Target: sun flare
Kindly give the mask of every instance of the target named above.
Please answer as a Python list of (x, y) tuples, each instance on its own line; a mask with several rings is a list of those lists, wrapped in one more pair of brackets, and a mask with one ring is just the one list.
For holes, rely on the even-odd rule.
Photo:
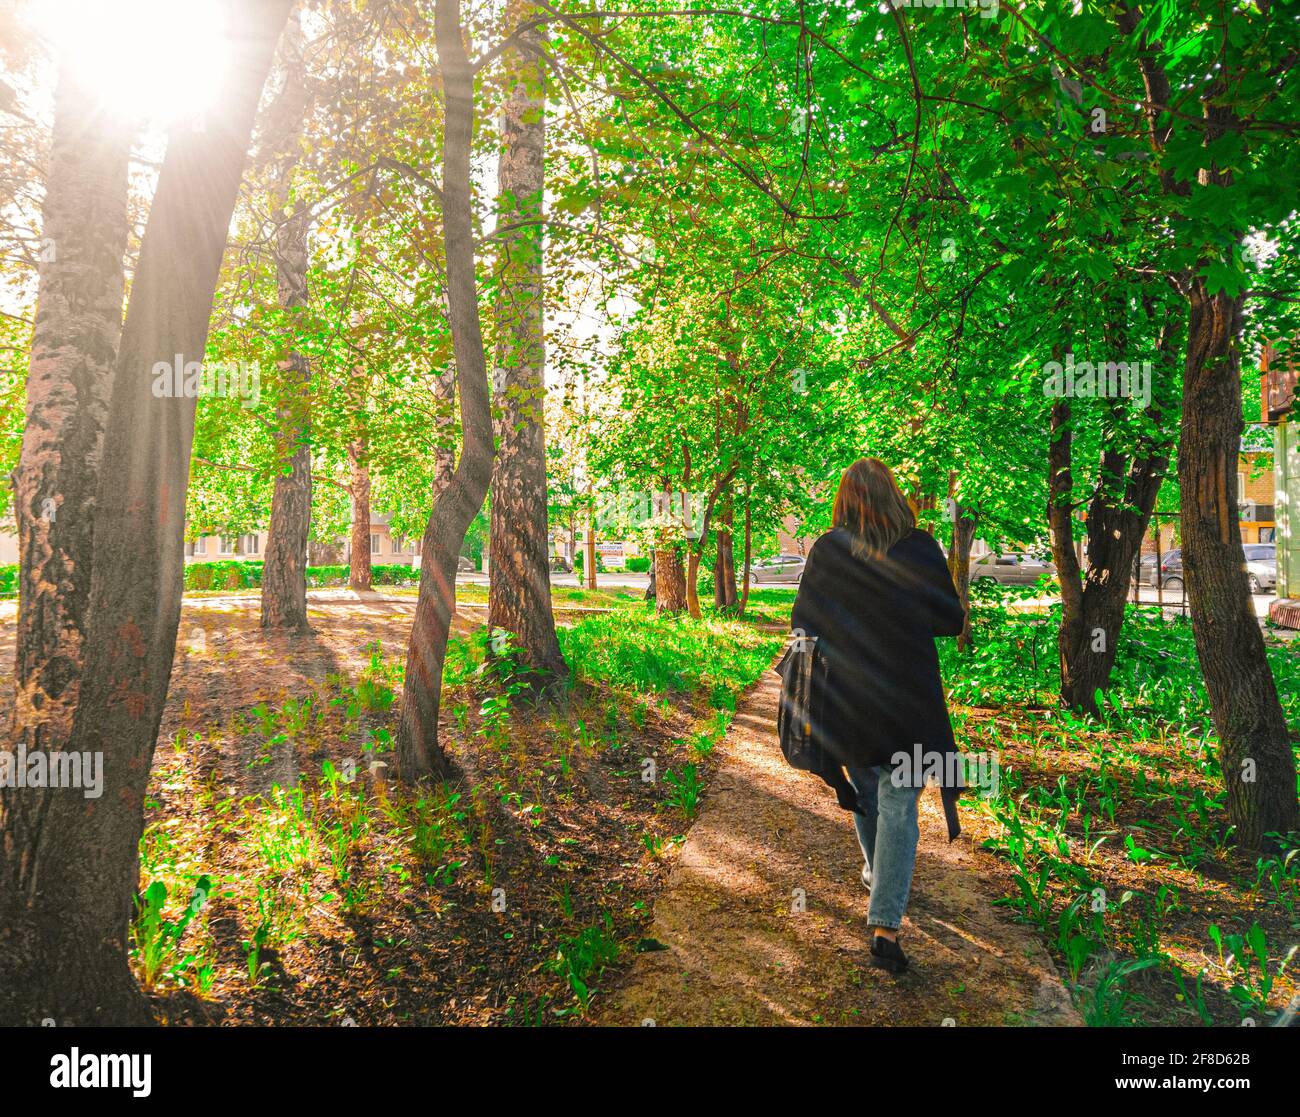
[(62, 65), (69, 66), (83, 83), (98, 94), (106, 108), (118, 114), (166, 125), (198, 116), (214, 103), (230, 54), (226, 7), (217, 0), (138, 0), (45, 0), (34, 7), (34, 20), (52, 44)]

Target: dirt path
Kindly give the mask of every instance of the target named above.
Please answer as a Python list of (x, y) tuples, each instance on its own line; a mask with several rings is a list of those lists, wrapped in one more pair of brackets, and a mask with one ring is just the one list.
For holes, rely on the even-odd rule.
[[(657, 901), (650, 937), (668, 948), (641, 953), (594, 1014), (597, 1024), (716, 1025), (818, 1024), (929, 1025), (1079, 1024), (1047, 953), (1031, 931), (992, 906), (993, 896), (981, 880), (981, 854), (965, 835), (948, 845), (936, 792), (924, 793), (917, 871), (902, 940), (913, 964), (910, 972), (897, 979), (869, 966), (866, 933), (867, 896), (859, 879), (861, 860), (850, 819), (818, 779), (785, 766), (774, 731), (780, 679), (768, 671), (740, 708), (723, 746), (724, 758), (702, 810)], [(797, 911), (801, 889), (806, 911)]]

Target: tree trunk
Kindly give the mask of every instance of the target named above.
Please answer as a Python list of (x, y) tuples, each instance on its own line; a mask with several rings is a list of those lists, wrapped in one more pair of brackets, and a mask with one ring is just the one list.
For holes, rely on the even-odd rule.
[[(1070, 404), (1064, 400), (1059, 400), (1051, 407), (1049, 425), (1047, 518), (1054, 561), (1057, 568), (1062, 606), (1062, 619), (1058, 637), (1058, 653), (1060, 674), (1063, 681), (1068, 675), (1067, 658), (1083, 639), (1083, 612), (1081, 574), (1073, 537), (1074, 514), (1071, 505), (1074, 487), (1072, 469), (1072, 420)], [(1085, 699), (1090, 705), (1093, 697), (1090, 692)], [(1062, 704), (1067, 704), (1062, 687)], [(1096, 713), (1094, 704), (1090, 711)]]
[[(1168, 466), (1168, 448), (1173, 437), (1164, 435), (1164, 412), (1159, 402), (1150, 402), (1142, 416), (1144, 429), (1131, 453), (1118, 447), (1126, 421), (1124, 400), (1110, 399), (1111, 420), (1105, 427), (1098, 470), (1086, 517), (1087, 565), (1079, 597), (1063, 598), (1063, 622), (1058, 638), (1061, 705), (1096, 717), (1100, 713), (1098, 692), (1108, 689), (1125, 615), (1126, 591), (1158, 493)], [(1174, 331), (1157, 319), (1161, 311), (1153, 300), (1146, 301), (1148, 324), (1157, 332), (1156, 367), (1166, 367), (1166, 361), (1172, 358)], [(1128, 306), (1121, 300), (1112, 308), (1105, 330), (1110, 351), (1124, 352), (1127, 333), (1123, 325)], [(1062, 517), (1059, 523), (1062, 535), (1072, 530), (1073, 510), (1069, 509), (1070, 525)], [(1061, 448), (1068, 474), (1070, 450), (1068, 439)], [(1076, 579), (1078, 572), (1078, 553), (1071, 544)], [(1068, 504), (1071, 494), (1063, 491), (1058, 498)]]
[[(266, 629), (305, 633), (309, 629), (306, 598), (306, 572), (312, 492), (310, 370), (306, 357), (292, 349), (280, 365), (282, 396), (276, 413), (279, 425), (277, 455), (280, 466), (275, 477), (261, 589), (261, 627)], [(301, 28), (296, 17), (291, 20), (284, 36), (285, 84), (272, 109), (271, 130), (279, 158), (273, 190), (274, 212), (284, 220), (275, 235), (278, 305), (290, 316), (308, 304), (307, 278), (309, 217), (305, 204), (299, 201), (287, 217), (282, 213), (287, 203), (307, 99), (304, 83)]]
[[(1063, 705), (1096, 713), (1095, 692), (1108, 688), (1125, 613), (1126, 589), (1131, 571), (1139, 560), (1141, 544), (1169, 463), (1165, 441), (1143, 438), (1142, 448), (1129, 463), (1125, 456), (1111, 449), (1102, 454), (1098, 484), (1091, 499), (1087, 519), (1088, 563), (1082, 593), (1082, 618), (1078, 630), (1079, 642), (1062, 652), (1061, 696)], [(1160, 430), (1162, 418), (1158, 406), (1146, 413), (1153, 430)], [(1123, 491), (1116, 492), (1108, 480), (1123, 478)]]
[[(501, 247), (496, 316), (497, 453), (492, 484), (489, 539), (490, 556), (489, 627), (511, 632), (522, 659), (554, 681), (568, 674), (555, 631), (550, 589), (548, 508), (544, 424), (543, 230), (542, 225), (545, 142), (545, 92), (540, 53), (540, 29), (534, 28), (519, 33), (518, 48), (505, 55), (512, 83), (503, 116), (497, 183), (501, 194), (499, 237)], [(518, 0), (510, 6), (508, 26), (514, 27), (534, 12)]]
[(752, 507), (751, 503), (752, 491), (751, 485), (747, 482), (745, 488), (744, 543), (744, 555), (741, 596), (738, 609), (738, 615), (743, 616), (747, 606), (751, 582), (752, 550)]
[(952, 504), (953, 516), (952, 539), (948, 556), (948, 568), (966, 617), (961, 633), (957, 636), (957, 646), (960, 651), (965, 651), (970, 647), (971, 629), (969, 592), (971, 550), (978, 524), (978, 515), (956, 501), (954, 495)]
[(423, 537), (420, 584), (407, 661), (397, 745), (398, 776), (409, 783), (447, 772), (448, 765), (438, 739), (438, 719), (447, 640), (454, 608), (458, 553), (468, 528), (483, 505), (492, 473), (492, 419), (475, 275), (475, 237), (473, 225), (470, 161), (474, 117), (473, 74), (462, 38), (459, 0), (436, 0), (435, 36), (445, 97), (443, 157), (443, 221), (447, 298), (461, 408), (462, 450), (449, 486), (437, 499)]
[(1244, 570), (1236, 495), (1237, 462), (1243, 425), (1240, 374), (1241, 297), (1208, 293), (1203, 278), (1192, 279), (1188, 348), (1185, 366), (1179, 468), (1183, 567), (1196, 647), (1220, 743), (1220, 761), (1227, 790), (1229, 815), (1239, 843), (1250, 849), (1271, 848), (1276, 844), (1266, 835), (1300, 830), (1295, 761)]
[(434, 420), (434, 464), (433, 497), (435, 502), (450, 485), (454, 475), (456, 462), (455, 428), (456, 372), (453, 364), (435, 374), (434, 392), (437, 409)]
[[(698, 572), (704, 547), (707, 541), (712, 515), (718, 498), (730, 481), (732, 476), (728, 474), (716, 481), (707, 501), (701, 522), (698, 537), (687, 545), (688, 555), (685, 582), (687, 605), (690, 616), (695, 619), (701, 619), (702, 612), (698, 596)], [(688, 524), (688, 508), (683, 504), (683, 525), (684, 531)], [(683, 492), (683, 501), (691, 500), (689, 496)]]
[(0, 1024), (30, 1024), (50, 1017), (62, 1025), (137, 1025), (149, 1021), (148, 1009), (128, 967), (127, 947), (147, 784), (173, 660), (183, 578), (183, 525), (195, 407), (194, 397), (154, 394), (156, 365), (203, 358), (212, 302), (257, 103), (291, 0), (232, 0), (232, 63), (203, 131), (178, 130), (171, 136), (142, 243), (117, 357), (97, 494), (90, 610), (81, 686), (67, 751), (101, 756), (102, 795), (87, 799), (79, 789), (5, 789), (0, 802)]
[[(1178, 468), (1185, 599), (1190, 610), (1198, 657), (1220, 743), (1220, 758), (1228, 799), (1228, 811), (1239, 843), (1254, 850), (1277, 845), (1266, 835), (1300, 830), (1295, 761), (1251, 598), (1240, 545), (1239, 513), (1236, 504), (1236, 468), (1243, 424), (1240, 376), (1240, 339), (1243, 299), (1223, 292), (1210, 294), (1199, 268), (1178, 278), (1190, 301)], [(1172, 98), (1172, 83), (1144, 43), (1138, 58), (1146, 86), (1150, 137), (1160, 151), (1174, 128), (1165, 111)], [(1245, 134), (1221, 79), (1202, 94), (1203, 138), (1207, 149), (1230, 133)], [(1209, 161), (1198, 172), (1201, 186), (1231, 186), (1232, 172)], [(1126, 4), (1119, 11), (1119, 27), (1131, 35), (1142, 20), (1138, 7)], [(1161, 176), (1165, 192), (1186, 198), (1191, 188), (1168, 171)], [(1224, 227), (1220, 234), (1223, 248), (1234, 251), (1247, 229)]]
[(703, 616), (698, 594), (698, 573), (701, 560), (700, 550), (696, 547), (690, 545), (687, 549), (687, 558), (684, 579), (686, 595), (687, 611), (692, 618), (699, 619)]
[(734, 514), (732, 497), (729, 486), (719, 508), (719, 522), (716, 534), (716, 551), (714, 593), (715, 607), (721, 612), (735, 612), (738, 604), (734, 550), (732, 531)]
[[(305, 357), (294, 352), (283, 364), (282, 371), (287, 384), (295, 375), (302, 386), (297, 399), (291, 400), (277, 410), (285, 449), (288, 453), (288, 472), (279, 472), (275, 478), (261, 592), (261, 624), (264, 629), (304, 632), (309, 629), (306, 596), (307, 551), (310, 529), (312, 478), (309, 387), (310, 371)], [(303, 297), (305, 303), (305, 269), (301, 274)]]
[[(1070, 626), (1074, 639), (1072, 644), (1061, 643), (1061, 704), (1095, 715), (1099, 712), (1095, 694), (1108, 688), (1124, 618), (1127, 584), (1168, 462), (1163, 454), (1138, 457), (1128, 469), (1124, 494), (1118, 499), (1103, 486), (1093, 493), (1087, 520), (1088, 564), (1082, 590), (1078, 623)], [(1125, 464), (1117, 453), (1103, 455), (1102, 475), (1123, 476)]]
[(368, 433), (361, 418), (354, 436), (347, 446), (350, 475), (351, 511), (351, 546), (349, 576), (349, 586), (356, 591), (369, 591), (372, 587), (371, 524), (369, 449)]
[(665, 531), (660, 533), (655, 546), (656, 612), (660, 614), (669, 613), (681, 613), (687, 609), (687, 594), (685, 573), (681, 559), (678, 542)]
[(65, 66), (59, 77), (42, 224), (42, 252), (27, 391), (26, 426), (13, 482), (20, 565), (16, 647), (14, 725), (29, 749), (45, 747), (47, 736), (66, 741), (77, 699), (88, 620), (96, 489), (115, 358), (121, 332), (126, 240), (129, 132), (99, 110), (95, 98)]

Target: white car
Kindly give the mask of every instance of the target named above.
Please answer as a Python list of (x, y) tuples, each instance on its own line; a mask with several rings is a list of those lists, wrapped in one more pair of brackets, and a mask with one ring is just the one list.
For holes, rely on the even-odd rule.
[(1245, 563), (1251, 594), (1258, 594), (1276, 589), (1276, 545), (1271, 543), (1265, 544), (1245, 543), (1243, 547)]
[(749, 580), (751, 585), (762, 583), (800, 583), (806, 560), (797, 554), (781, 554), (774, 557), (757, 561), (751, 565)]
[(1035, 585), (1043, 575), (1054, 576), (1057, 570), (1052, 562), (1029, 553), (990, 553), (972, 561), (969, 566), (970, 582), (993, 581), (1007, 585)]

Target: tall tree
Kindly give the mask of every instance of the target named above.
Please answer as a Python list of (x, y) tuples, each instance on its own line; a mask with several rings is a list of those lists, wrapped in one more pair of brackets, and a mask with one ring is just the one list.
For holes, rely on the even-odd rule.
[[(1174, 434), (1167, 419), (1177, 327), (1164, 303), (1148, 291), (1144, 313), (1139, 318), (1141, 351), (1153, 353), (1153, 397), (1134, 422), (1124, 412), (1131, 409), (1129, 400), (1113, 398), (1102, 401), (1106, 415), (1099, 435), (1100, 455), (1085, 517), (1087, 545), (1086, 568), (1082, 572), (1075, 547), (1069, 403), (1061, 399), (1052, 410), (1053, 436), (1050, 452), (1048, 521), (1061, 586), (1062, 618), (1058, 636), (1061, 705), (1099, 715), (1098, 693), (1107, 689), (1118, 649), (1130, 576), (1168, 467)], [(1122, 326), (1128, 305), (1128, 297), (1108, 300), (1107, 351), (1122, 358), (1136, 338)]]
[[(261, 588), (261, 627), (298, 632), (307, 630), (306, 569), (311, 510), (312, 468), (310, 433), (310, 366), (305, 355), (293, 347), (280, 362), (281, 401), (277, 409), (276, 471)], [(310, 219), (305, 200), (293, 197), (293, 178), (307, 100), (302, 30), (296, 13), (283, 36), (284, 82), (270, 114), (272, 139), (277, 155), (274, 173), (272, 217), (279, 221), (273, 242), (279, 307), (291, 318), (308, 304), (308, 239)]]
[(455, 599), (458, 552), (469, 526), (482, 506), (491, 479), (493, 451), (491, 406), (476, 282), (471, 157), (475, 114), (474, 73), (464, 43), (459, 0), (435, 0), (434, 29), (444, 93), (442, 202), (447, 306), (454, 351), (463, 446), (450, 482), (436, 500), (421, 542), (421, 576), (406, 665), (397, 746), (398, 776), (409, 783), (446, 771), (446, 759), (439, 742), (438, 729), (442, 676)]
[(174, 655), (183, 577), (183, 527), (196, 399), (183, 393), (155, 395), (157, 366), (202, 359), (212, 302), (260, 93), (292, 0), (229, 0), (231, 62), (202, 130), (178, 129), (170, 138), (146, 228), (117, 356), (97, 493), (90, 607), (81, 684), (70, 737), (46, 745), (102, 758), (102, 797), (88, 801), (77, 788), (7, 788), (0, 791), (0, 1024), (30, 1024), (42, 1018), (85, 1025), (132, 1025), (149, 1021), (147, 1006), (130, 972), (127, 951), (146, 789)]
[(731, 485), (727, 484), (719, 504), (714, 576), (714, 604), (719, 611), (736, 612), (739, 603), (737, 593), (733, 532), (734, 524), (734, 512)]
[[(1283, 221), (1294, 208), (1294, 192), (1277, 191), (1278, 182), (1294, 181), (1300, 168), (1293, 111), (1300, 83), (1293, 12), (1264, 0), (1227, 13), (1207, 0), (1174, 11), (1161, 9), (1158, 23), (1150, 6), (1123, 1), (1115, 13), (1143, 93), (1142, 108), (1155, 174), (1189, 248), (1172, 278), (1188, 302), (1188, 322), (1178, 466), (1183, 560), (1195, 642), (1218, 736), (1230, 816), (1238, 841), (1250, 848), (1270, 848), (1280, 835), (1300, 830), (1296, 761), (1252, 603), (1242, 557), (1236, 478), (1243, 425), (1240, 358), (1245, 299), (1243, 242), (1252, 225)], [(1216, 25), (1230, 19), (1232, 31)]]
[(516, 45), (505, 53), (509, 91), (502, 115), (501, 147), (498, 164), (499, 214), (499, 258), (496, 304), (496, 347), (497, 445), (492, 484), (489, 543), (490, 565), (489, 626), (511, 632), (522, 658), (554, 681), (568, 673), (556, 634), (550, 595), (548, 508), (544, 425), (545, 363), (543, 272), (546, 114), (540, 28), (526, 22), (535, 13), (529, 4), (513, 3), (510, 12)]
[(30, 748), (45, 746), (47, 725), (55, 740), (66, 740), (77, 698), (87, 630), (95, 508), (103, 435), (122, 320), (130, 132), (79, 79), (73, 67), (64, 64), (59, 78), (42, 220), (42, 248), (27, 394), (26, 421), (19, 461), (13, 477), (20, 560), (19, 606), (17, 620), (14, 723)]
[(349, 474), (348, 484), (351, 502), (349, 586), (354, 590), (367, 591), (372, 588), (370, 435), (368, 425), (368, 395), (365, 377), (359, 374), (350, 377), (347, 393), (353, 430), (346, 446)]

